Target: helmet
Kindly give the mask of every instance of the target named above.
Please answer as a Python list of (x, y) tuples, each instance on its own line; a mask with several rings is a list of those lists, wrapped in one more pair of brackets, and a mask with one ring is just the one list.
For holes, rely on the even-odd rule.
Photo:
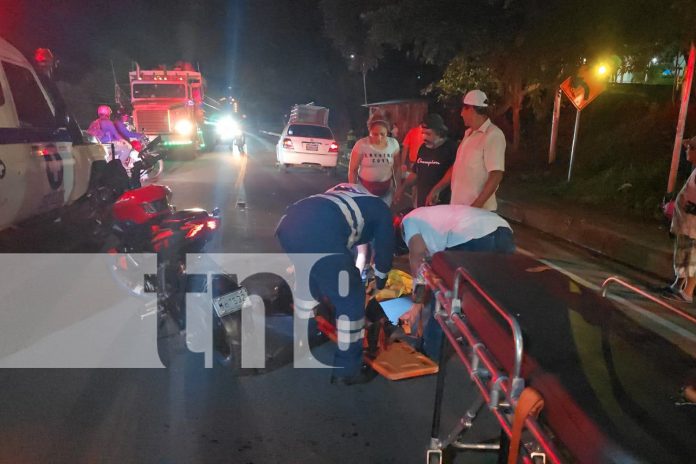
[(97, 110), (98, 116), (103, 116), (110, 117), (112, 111), (110, 107), (107, 105), (100, 105)]

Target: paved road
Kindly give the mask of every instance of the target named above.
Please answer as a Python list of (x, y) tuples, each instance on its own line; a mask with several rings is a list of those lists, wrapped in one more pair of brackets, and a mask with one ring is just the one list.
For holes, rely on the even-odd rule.
[[(187, 352), (181, 341), (174, 342), (171, 366), (167, 369), (38, 370), (0, 370), (0, 463), (64, 462), (69, 463), (264, 463), (287, 462), (318, 463), (422, 463), (430, 433), (431, 411), (435, 383), (432, 377), (392, 383), (380, 377), (365, 386), (343, 387), (328, 385), (329, 372), (319, 369), (296, 369), (286, 366), (261, 375), (240, 377), (223, 368), (204, 369), (202, 356)], [(324, 190), (339, 180), (318, 171), (298, 169), (283, 173), (274, 168), (271, 142), (250, 137), (248, 158), (240, 158), (226, 152), (209, 153), (195, 161), (173, 165), (160, 181), (171, 187), (177, 207), (220, 207), (223, 217), (220, 238), (212, 244), (210, 251), (241, 253), (279, 252), (273, 236), (274, 228), (285, 207), (297, 199)], [(587, 280), (588, 285), (595, 284), (611, 273), (622, 272), (644, 280), (644, 276), (602, 261), (519, 227), (516, 231), (520, 248)], [(451, 362), (442, 429), (452, 426), (474, 395), (461, 366)], [(474, 434), (484, 439), (496, 436), (491, 416), (484, 414)], [(456, 462), (496, 462), (491, 455), (459, 454)], [(332, 346), (325, 344), (317, 349), (317, 357), (330, 357)]]

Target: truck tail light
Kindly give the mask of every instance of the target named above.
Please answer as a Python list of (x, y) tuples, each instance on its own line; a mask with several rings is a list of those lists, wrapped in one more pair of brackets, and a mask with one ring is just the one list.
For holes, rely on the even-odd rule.
[(283, 141), (283, 148), (286, 149), (290, 150), (294, 150), (294, 147), (291, 139), (287, 138), (286, 137)]
[(338, 145), (335, 141), (331, 143), (329, 148), (329, 152), (333, 153), (337, 153), (338, 151)]

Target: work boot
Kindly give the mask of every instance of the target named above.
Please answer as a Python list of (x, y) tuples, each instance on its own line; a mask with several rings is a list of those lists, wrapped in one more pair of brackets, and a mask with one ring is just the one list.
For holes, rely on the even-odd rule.
[(348, 386), (367, 383), (374, 379), (377, 374), (372, 368), (366, 365), (363, 365), (358, 373), (354, 375), (350, 376), (340, 376), (332, 375), (330, 381), (331, 384)]

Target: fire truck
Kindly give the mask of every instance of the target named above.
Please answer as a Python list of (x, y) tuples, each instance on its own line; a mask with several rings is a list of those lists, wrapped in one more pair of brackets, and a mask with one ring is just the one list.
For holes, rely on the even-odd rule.
[(143, 132), (149, 137), (162, 136), (164, 149), (174, 155), (185, 157), (192, 157), (204, 148), (202, 132), (204, 117), (202, 106), (204, 95), (203, 79), (200, 72), (195, 71), (189, 63), (178, 63), (173, 69), (169, 70), (163, 66), (152, 70), (141, 70), (139, 66), (129, 73), (133, 120), (137, 131)]

